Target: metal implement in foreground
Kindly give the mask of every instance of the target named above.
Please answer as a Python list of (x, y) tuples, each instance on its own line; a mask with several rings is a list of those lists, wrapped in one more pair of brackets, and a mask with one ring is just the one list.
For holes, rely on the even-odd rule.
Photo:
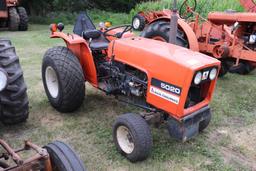
[[(0, 171), (86, 171), (85, 167), (79, 158), (75, 153), (71, 147), (62, 142), (58, 141), (53, 142), (42, 148), (34, 144), (29, 141), (25, 141), (24, 147), (18, 149), (14, 149), (4, 141), (0, 139), (0, 147), (5, 151), (0, 154)], [(31, 157), (23, 159), (20, 154), (30, 151)]]

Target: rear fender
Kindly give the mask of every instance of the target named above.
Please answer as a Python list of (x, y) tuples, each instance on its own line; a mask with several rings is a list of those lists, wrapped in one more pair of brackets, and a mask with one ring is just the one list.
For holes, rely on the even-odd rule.
[(62, 32), (53, 32), (51, 36), (51, 38), (59, 38), (63, 39), (66, 44), (67, 48), (73, 52), (74, 54), (79, 60), (83, 70), (85, 79), (90, 82), (93, 86), (98, 87), (97, 74), (95, 64), (93, 58), (92, 53), (86, 41), (81, 37), (77, 35), (73, 34), (66, 34)]
[[(199, 46), (196, 35), (195, 34), (193, 30), (190, 26), (190, 25), (185, 22), (184, 20), (180, 19), (179, 18), (178, 23), (179, 28), (181, 28), (185, 34), (187, 38), (189, 43), (189, 47), (191, 50), (199, 52)], [(150, 23), (149, 24), (159, 21), (165, 21), (169, 22), (170, 21), (170, 17), (165, 16), (167, 17), (162, 17), (158, 18)]]

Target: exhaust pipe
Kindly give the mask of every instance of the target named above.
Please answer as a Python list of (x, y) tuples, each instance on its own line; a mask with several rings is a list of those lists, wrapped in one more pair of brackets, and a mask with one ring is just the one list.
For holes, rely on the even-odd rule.
[(169, 39), (169, 43), (177, 45), (176, 44), (177, 35), (178, 29), (178, 17), (177, 10), (178, 12), (177, 5), (177, 0), (173, 0), (173, 5), (172, 14), (170, 20), (171, 18), (170, 26)]

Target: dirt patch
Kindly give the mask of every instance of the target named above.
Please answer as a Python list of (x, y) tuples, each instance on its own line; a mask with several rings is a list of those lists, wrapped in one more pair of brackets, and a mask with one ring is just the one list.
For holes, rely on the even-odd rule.
[(233, 164), (237, 164), (250, 169), (254, 171), (256, 171), (256, 125), (252, 125), (248, 127), (240, 127), (235, 129), (233, 128), (220, 128), (209, 134), (208, 137), (209, 144), (216, 147), (216, 145), (218, 145), (220, 149), (219, 150), (223, 158), (225, 163), (235, 165)]

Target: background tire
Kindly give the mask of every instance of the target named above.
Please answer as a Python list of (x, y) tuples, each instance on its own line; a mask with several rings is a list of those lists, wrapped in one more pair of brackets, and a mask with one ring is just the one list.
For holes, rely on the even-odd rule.
[[(152, 137), (149, 126), (148, 125), (146, 121), (140, 116), (136, 114), (125, 114), (118, 117), (113, 126), (113, 139), (118, 151), (129, 160), (132, 162), (142, 161), (146, 159), (149, 155), (151, 151), (152, 147)], [(128, 131), (128, 136), (123, 136), (126, 137), (126, 141), (124, 140), (126, 142), (122, 142), (123, 138), (121, 134), (124, 129), (124, 132)], [(129, 145), (127, 149), (126, 146), (125, 148), (127, 141), (130, 146)]]
[[(169, 42), (169, 36), (170, 26), (170, 22), (164, 21), (158, 21), (154, 23), (153, 23), (144, 30), (141, 35), (143, 37), (153, 39), (162, 41)], [(182, 47), (189, 48), (189, 44), (186, 38), (184, 32), (179, 29), (178, 28), (177, 39), (177, 45)]]
[(138, 14), (134, 16), (132, 20), (132, 25), (133, 29), (137, 31), (141, 31), (145, 28), (146, 24), (146, 20), (145, 17), (139, 14)]
[(28, 117), (29, 111), (29, 105), (27, 93), (27, 87), (24, 81), (23, 74), (19, 61), (14, 48), (9, 40), (0, 39), (0, 67), (4, 69), (7, 72), (9, 79), (7, 88), (0, 93), (0, 107), (1, 111), (0, 116), (1, 121), (5, 124), (14, 124), (26, 121)]
[(225, 61), (221, 61), (221, 66), (220, 71), (218, 77), (220, 77), (220, 78), (225, 76), (228, 72), (229, 70), (228, 66)]
[(18, 31), (19, 29), (20, 22), (20, 18), (16, 8), (14, 7), (10, 7), (9, 10), (9, 17), (8, 26), (10, 31)]
[(27, 31), (28, 29), (28, 23), (29, 19), (25, 8), (23, 7), (19, 7), (17, 8), (20, 19), (19, 28), (20, 31)]
[(71, 147), (64, 143), (59, 141), (54, 141), (56, 142), (51, 143), (44, 147), (48, 152), (50, 156), (52, 167), (53, 167), (53, 171), (86, 171), (85, 167), (83, 163), (80, 158), (79, 158)]
[[(65, 47), (55, 47), (48, 50), (45, 54), (43, 59), (42, 72), (42, 77), (45, 90), (48, 98), (52, 106), (60, 112), (69, 113), (67, 112), (72, 112), (78, 109), (82, 104), (84, 99), (85, 93), (85, 81), (82, 68), (77, 58), (70, 50)], [(53, 84), (55, 85), (51, 85), (51, 81)], [(54, 79), (50, 78), (53, 77)]]

